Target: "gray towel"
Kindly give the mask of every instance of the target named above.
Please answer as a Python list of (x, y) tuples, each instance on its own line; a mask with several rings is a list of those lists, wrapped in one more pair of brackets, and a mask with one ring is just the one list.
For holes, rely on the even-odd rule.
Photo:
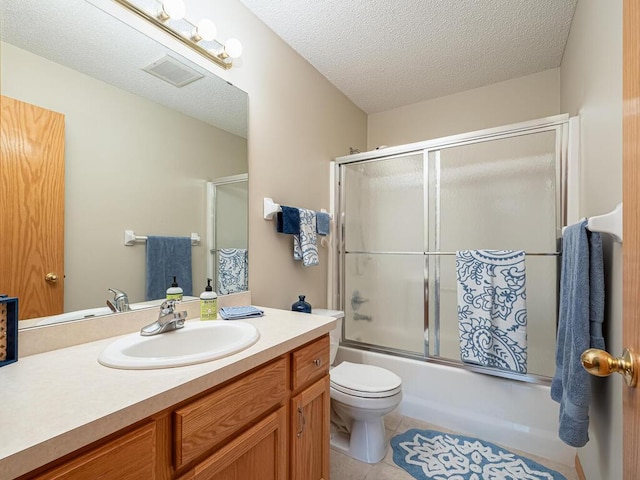
[(567, 228), (563, 236), (563, 248), (560, 293), (560, 303), (558, 333), (556, 352), (556, 372), (551, 385), (551, 398), (560, 403), (559, 436), (566, 444), (575, 447), (582, 447), (589, 441), (588, 430), (589, 423), (588, 410), (591, 394), (591, 377), (581, 365), (580, 356), (588, 348), (605, 348), (604, 340), (602, 336), (602, 325), (604, 314), (604, 279), (602, 246), (600, 234), (587, 231), (587, 220)]
[(323, 212), (316, 212), (316, 231), (318, 235), (322, 235), (324, 236), (329, 235), (330, 231), (330, 222), (331, 218), (329, 213)]
[(166, 291), (172, 282), (172, 277), (176, 276), (178, 284), (183, 290), (183, 295), (192, 296), (192, 276), (191, 239), (187, 237), (172, 237), (148, 236), (146, 244), (146, 300), (154, 300), (166, 297)]

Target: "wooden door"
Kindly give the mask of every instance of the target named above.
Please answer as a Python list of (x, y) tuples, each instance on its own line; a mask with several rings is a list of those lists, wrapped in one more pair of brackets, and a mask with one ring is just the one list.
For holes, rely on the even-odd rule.
[[(638, 216), (640, 212), (640, 30), (640, 3), (636, 0), (624, 0), (623, 9), (623, 206), (623, 231), (624, 235), (623, 250), (623, 345), (640, 354), (640, 220)], [(628, 388), (625, 384), (623, 395), (623, 444), (624, 480), (637, 480), (640, 470), (640, 387)]]
[[(6, 97), (1, 96), (0, 151), (0, 292), (19, 298), (19, 318), (23, 319), (63, 313), (64, 290), (64, 115)], [(47, 282), (47, 274), (54, 274), (57, 279), (50, 276)]]
[(290, 458), (291, 480), (329, 480), (329, 441), (330, 429), (329, 423), (330, 409), (330, 387), (329, 376), (326, 376), (291, 399), (291, 447)]
[(286, 407), (282, 407), (214, 453), (208, 458), (180, 477), (180, 480), (286, 480), (287, 471), (286, 464), (287, 455), (286, 446)]

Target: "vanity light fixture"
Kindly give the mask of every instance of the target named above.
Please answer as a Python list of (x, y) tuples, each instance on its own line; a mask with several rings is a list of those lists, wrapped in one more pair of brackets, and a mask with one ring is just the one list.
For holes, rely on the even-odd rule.
[(223, 43), (215, 39), (217, 31), (216, 25), (209, 19), (204, 18), (195, 23), (185, 18), (186, 8), (183, 0), (114, 0), (114, 1), (162, 30), (178, 41), (187, 46), (225, 70), (231, 69), (234, 59), (240, 57), (242, 53), (242, 46), (239, 40), (232, 38)]

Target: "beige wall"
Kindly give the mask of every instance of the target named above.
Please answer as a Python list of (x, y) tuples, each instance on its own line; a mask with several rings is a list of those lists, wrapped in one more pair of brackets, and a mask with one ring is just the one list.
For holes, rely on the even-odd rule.
[[(581, 191), (580, 216), (598, 215), (612, 210), (622, 197), (622, 1), (579, 0), (561, 67), (561, 105), (563, 111), (580, 116), (581, 128)], [(622, 478), (622, 377), (616, 375), (605, 379), (592, 378), (594, 395), (590, 412), (590, 442), (578, 452), (588, 480)], [(617, 355), (622, 351), (622, 270), (621, 245), (614, 244), (605, 236), (605, 255), (607, 308), (605, 322), (605, 336), (608, 351)]]
[[(192, 231), (200, 234), (202, 242), (192, 249), (194, 293), (199, 294), (206, 284), (206, 243), (205, 214), (206, 180), (247, 172), (247, 149), (245, 139), (228, 133), (10, 45), (2, 43), (2, 94), (65, 114), (66, 135), (65, 142), (66, 177), (65, 182), (65, 311), (106, 305), (110, 287), (127, 291), (132, 302), (144, 300), (145, 246), (123, 247), (124, 229), (132, 229), (139, 235), (189, 235)], [(160, 132), (171, 132), (171, 139)]]
[(320, 266), (303, 267), (300, 262), (294, 262), (292, 254), (292, 237), (275, 233), (275, 222), (263, 220), (263, 197), (271, 197), (276, 203), (314, 209), (329, 208), (329, 161), (335, 157), (347, 154), (350, 146), (361, 146), (366, 144), (366, 115), (352, 103), (320, 74), (243, 6), (239, 0), (220, 0), (213, 5), (209, 2), (194, 2), (189, 5), (192, 17), (208, 16), (218, 20), (219, 38), (235, 36), (243, 41), (243, 55), (232, 70), (219, 74), (249, 94), (249, 283), (254, 304), (289, 309), (302, 293), (314, 308), (327, 306), (327, 250), (320, 247)]
[(371, 150), (381, 145), (392, 146), (421, 141), (539, 118), (564, 112), (560, 112), (560, 69), (552, 69), (538, 73), (439, 98), (401, 107), (369, 116), (367, 150)]

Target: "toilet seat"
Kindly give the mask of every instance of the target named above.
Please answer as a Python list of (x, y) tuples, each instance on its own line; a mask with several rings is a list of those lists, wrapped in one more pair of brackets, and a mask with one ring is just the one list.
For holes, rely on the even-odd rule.
[(397, 394), (401, 391), (401, 379), (398, 375), (383, 368), (371, 365), (359, 364), (348, 362), (343, 362), (330, 370), (330, 384), (332, 388), (347, 395), (365, 398), (384, 398), (393, 396)]

